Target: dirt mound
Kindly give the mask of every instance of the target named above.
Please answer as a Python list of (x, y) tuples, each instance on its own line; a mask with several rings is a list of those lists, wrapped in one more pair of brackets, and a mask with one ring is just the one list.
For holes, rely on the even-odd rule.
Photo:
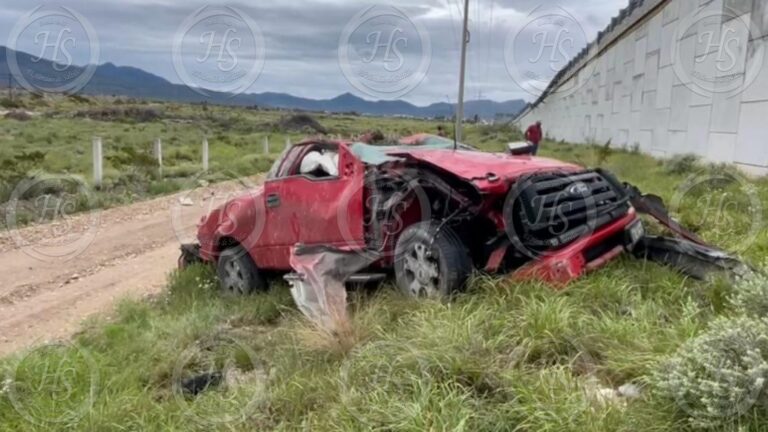
[(327, 134), (329, 131), (310, 115), (304, 114), (298, 114), (293, 116), (285, 117), (279, 121), (278, 126), (281, 130), (286, 131), (314, 132), (323, 134)]
[(7, 119), (11, 119), (19, 121), (27, 121), (31, 119), (32, 115), (28, 112), (24, 110), (12, 110), (8, 112), (3, 116)]

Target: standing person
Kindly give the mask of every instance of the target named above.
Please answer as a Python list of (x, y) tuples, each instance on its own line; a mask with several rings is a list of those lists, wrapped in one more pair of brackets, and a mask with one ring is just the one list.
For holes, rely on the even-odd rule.
[(543, 137), (543, 132), (541, 126), (541, 122), (537, 120), (537, 122), (529, 127), (525, 133), (525, 139), (533, 144), (533, 148), (532, 155), (535, 156), (537, 155), (540, 143)]
[(447, 137), (447, 135), (443, 126), (442, 125), (438, 125), (437, 130), (437, 135), (440, 137)]

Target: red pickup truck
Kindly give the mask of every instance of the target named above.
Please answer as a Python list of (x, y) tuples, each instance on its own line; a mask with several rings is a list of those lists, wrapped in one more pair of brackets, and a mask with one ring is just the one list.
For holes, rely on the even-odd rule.
[(326, 247), (370, 256), (370, 266), (358, 278), (375, 277), (393, 271), (399, 288), (413, 296), (442, 297), (460, 290), (474, 269), (491, 273), (510, 272), (521, 278), (538, 278), (561, 285), (633, 248), (644, 235), (643, 226), (631, 204), (628, 190), (609, 173), (551, 159), (504, 153), (489, 153), (433, 135), (417, 135), (384, 146), (341, 140), (310, 139), (290, 147), (275, 163), (263, 185), (229, 202), (201, 220), (195, 257), (216, 265), (223, 291), (243, 295), (266, 287), (265, 274), (291, 272), (291, 255), (296, 245)]

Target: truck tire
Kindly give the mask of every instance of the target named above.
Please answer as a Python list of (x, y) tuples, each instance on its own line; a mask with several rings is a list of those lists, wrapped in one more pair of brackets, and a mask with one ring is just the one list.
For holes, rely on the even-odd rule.
[(451, 228), (445, 226), (438, 230), (439, 224), (432, 222), (421, 222), (404, 229), (396, 245), (394, 266), (397, 285), (405, 293), (414, 297), (424, 297), (436, 299), (442, 299), (462, 290), (467, 279), (472, 271), (472, 261), (468, 254), (467, 249), (458, 236)]
[(252, 259), (245, 249), (238, 245), (221, 251), (217, 266), (217, 273), (222, 293), (228, 296), (242, 296), (251, 294), (256, 291), (262, 291), (266, 290), (267, 286), (265, 279), (260, 273)]

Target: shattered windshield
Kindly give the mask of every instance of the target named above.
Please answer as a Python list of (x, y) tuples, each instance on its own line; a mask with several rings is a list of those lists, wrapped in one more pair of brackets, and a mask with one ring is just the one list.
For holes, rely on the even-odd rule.
[(473, 151), (478, 151), (474, 147), (461, 143), (454, 143), (452, 139), (431, 135), (423, 135), (415, 137), (407, 138), (400, 140), (400, 144), (381, 145), (377, 144), (355, 143), (350, 146), (351, 152), (360, 160), (365, 164), (374, 165), (379, 165), (388, 162), (402, 160), (402, 158), (393, 155), (393, 153), (415, 149), (424, 150), (441, 150), (457, 148), (458, 150)]

